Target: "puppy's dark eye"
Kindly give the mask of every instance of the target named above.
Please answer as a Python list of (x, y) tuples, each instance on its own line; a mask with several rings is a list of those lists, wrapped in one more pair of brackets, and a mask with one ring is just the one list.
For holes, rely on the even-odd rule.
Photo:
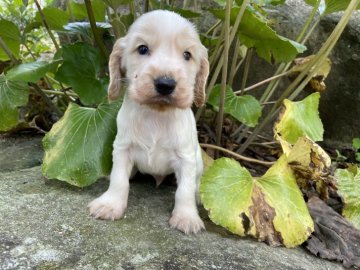
[(141, 55), (144, 55), (149, 54), (149, 48), (145, 45), (140, 45), (137, 50), (139, 51), (137, 52)]
[(187, 61), (189, 61), (191, 58), (191, 53), (187, 51), (186, 50), (183, 54), (184, 59)]

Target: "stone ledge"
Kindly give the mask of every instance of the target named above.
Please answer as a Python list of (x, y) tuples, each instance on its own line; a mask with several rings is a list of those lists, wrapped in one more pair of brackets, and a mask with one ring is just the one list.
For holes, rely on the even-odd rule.
[(86, 208), (87, 203), (106, 190), (108, 183), (107, 179), (102, 179), (90, 187), (79, 189), (58, 181), (44, 179), (41, 175), (40, 166), (16, 171), (0, 173), (0, 269), (203, 269), (284, 269), (288, 270), (297, 269), (321, 270), (326, 269), (344, 269), (341, 265), (317, 258), (300, 249), (273, 248), (251, 239), (237, 237), (214, 225), (206, 217), (206, 213), (202, 210), (201, 215), (208, 231), (188, 236), (169, 228), (168, 221), (173, 205), (175, 187), (163, 185), (155, 189), (155, 181), (144, 178), (132, 181), (128, 207), (125, 219), (116, 222), (96, 220), (90, 217)]

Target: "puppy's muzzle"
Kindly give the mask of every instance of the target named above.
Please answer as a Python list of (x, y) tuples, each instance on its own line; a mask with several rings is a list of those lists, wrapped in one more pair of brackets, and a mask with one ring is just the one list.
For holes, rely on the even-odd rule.
[(162, 76), (164, 77), (159, 77), (154, 80), (154, 85), (157, 92), (162, 95), (167, 96), (165, 95), (170, 95), (175, 89), (176, 85), (176, 81), (170, 77)]

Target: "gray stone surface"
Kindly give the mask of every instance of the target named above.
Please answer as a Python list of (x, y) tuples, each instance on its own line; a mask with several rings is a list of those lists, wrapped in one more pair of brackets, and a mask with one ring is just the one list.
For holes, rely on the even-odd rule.
[(43, 179), (40, 166), (28, 167), (33, 157), (27, 153), (40, 151), (29, 145), (38, 145), (40, 139), (36, 138), (25, 143), (17, 143), (17, 139), (10, 139), (14, 157), (8, 152), (9, 148), (7, 139), (1, 142), (0, 157), (6, 154), (9, 160), (18, 160), (15, 153), (24, 153), (23, 168), (16, 167), (0, 172), (0, 269), (170, 269), (287, 269), (332, 270), (343, 269), (341, 265), (316, 258), (300, 248), (291, 249), (270, 247), (251, 239), (242, 238), (229, 234), (209, 221), (204, 210), (200, 211), (208, 231), (188, 236), (169, 228), (168, 221), (173, 205), (175, 187), (163, 185), (155, 189), (155, 183), (151, 178), (143, 177), (132, 181), (128, 208), (125, 219), (116, 222), (96, 220), (90, 217), (86, 208), (87, 203), (100, 194), (107, 188), (108, 183), (107, 179), (102, 179), (90, 187), (81, 189), (70, 186), (62, 182)]

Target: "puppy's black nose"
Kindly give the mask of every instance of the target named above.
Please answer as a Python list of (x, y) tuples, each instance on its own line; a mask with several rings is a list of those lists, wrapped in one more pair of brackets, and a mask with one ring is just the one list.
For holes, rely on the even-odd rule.
[(160, 77), (154, 80), (154, 82), (155, 88), (158, 93), (162, 95), (170, 95), (174, 90), (176, 86), (176, 81), (173, 79), (169, 77), (163, 76), (165, 77)]

